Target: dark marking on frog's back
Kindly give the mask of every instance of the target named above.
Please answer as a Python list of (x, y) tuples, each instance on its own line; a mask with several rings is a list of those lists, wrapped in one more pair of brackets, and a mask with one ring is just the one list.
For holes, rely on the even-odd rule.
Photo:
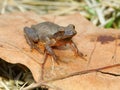
[(102, 35), (100, 36), (98, 36), (97, 41), (100, 42), (102, 43), (100, 44), (106, 44), (115, 40), (116, 38), (112, 36), (108, 36)]

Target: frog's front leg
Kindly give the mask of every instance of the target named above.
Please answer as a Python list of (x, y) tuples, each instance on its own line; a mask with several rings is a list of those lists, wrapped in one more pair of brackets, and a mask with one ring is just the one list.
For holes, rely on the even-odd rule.
[(57, 62), (55, 63), (59, 64), (58, 60), (59, 60), (58, 56), (56, 55), (51, 46), (51, 42), (49, 38), (46, 38), (46, 39), (45, 52), (46, 52), (53, 57), (53, 59)]
[(56, 62), (58, 64), (59, 64), (58, 60), (58, 56), (56, 56), (56, 55), (52, 48), (48, 45), (47, 44), (46, 49), (47, 53), (51, 55)]
[(84, 57), (83, 53), (79, 51), (79, 50), (74, 42), (71, 40), (70, 45), (71, 45), (73, 50), (75, 54), (75, 55), (79, 56), (83, 59), (86, 60)]

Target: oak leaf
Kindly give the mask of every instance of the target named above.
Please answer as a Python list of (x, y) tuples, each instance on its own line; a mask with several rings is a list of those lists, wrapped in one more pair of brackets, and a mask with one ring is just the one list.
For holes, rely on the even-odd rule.
[[(70, 15), (66, 16), (39, 16), (31, 12), (27, 12), (29, 13), (23, 13), (5, 14), (0, 16), (0, 58), (1, 58), (8, 62), (13, 63), (19, 63), (24, 65), (28, 67), (32, 73), (35, 81), (40, 83), (41, 77), (43, 59), (43, 55), (38, 52), (35, 50), (31, 51), (29, 46), (26, 41), (24, 36), (23, 29), (26, 26), (31, 26), (31, 25), (45, 21), (50, 21), (56, 23), (60, 25), (65, 26), (69, 24), (73, 24), (76, 26), (77, 34), (73, 39), (80, 51), (86, 55), (87, 62), (81, 58), (77, 57), (76, 58), (70, 48), (63, 50), (56, 49), (55, 51), (57, 55), (61, 58), (62, 62), (58, 65), (49, 57), (45, 65), (44, 72), (44, 80), (49, 81), (47, 80), (52, 80), (56, 79), (56, 80), (49, 84), (51, 84), (59, 87), (63, 90), (80, 90), (85, 89), (83, 90), (100, 89), (105, 90), (109, 88), (112, 90), (114, 89), (117, 90), (120, 88), (119, 83), (120, 85), (120, 76), (119, 78), (120, 72), (120, 67), (116, 67), (98, 71), (97, 72), (89, 73), (81, 75), (73, 76), (59, 80), (58, 80), (55, 78), (60, 78), (71, 74), (76, 72), (88, 70), (95, 69), (116, 64), (119, 66), (120, 62), (120, 54), (119, 56), (120, 50), (120, 32), (119, 30), (109, 29), (99, 28), (95, 26), (94, 25), (79, 14)], [(118, 75), (118, 77), (117, 77), (113, 75)]]

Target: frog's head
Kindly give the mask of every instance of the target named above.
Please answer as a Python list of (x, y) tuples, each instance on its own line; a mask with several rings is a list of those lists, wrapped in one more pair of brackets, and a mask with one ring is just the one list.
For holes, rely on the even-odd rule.
[(54, 36), (57, 40), (67, 39), (68, 37), (68, 39), (73, 37), (73, 36), (77, 34), (76, 29), (75, 31), (75, 26), (72, 24), (70, 24), (66, 27), (60, 27), (58, 31), (58, 32), (55, 33)]
[(75, 31), (75, 26), (73, 24), (69, 24), (66, 28), (65, 26), (64, 34), (64, 38), (67, 38), (72, 37), (77, 34), (76, 29)]

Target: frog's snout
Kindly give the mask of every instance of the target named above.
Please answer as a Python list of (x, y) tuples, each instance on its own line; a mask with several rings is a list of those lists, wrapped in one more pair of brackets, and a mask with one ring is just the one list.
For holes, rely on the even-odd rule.
[(78, 33), (74, 30), (66, 30), (65, 32), (65, 36), (73, 36), (77, 34)]

